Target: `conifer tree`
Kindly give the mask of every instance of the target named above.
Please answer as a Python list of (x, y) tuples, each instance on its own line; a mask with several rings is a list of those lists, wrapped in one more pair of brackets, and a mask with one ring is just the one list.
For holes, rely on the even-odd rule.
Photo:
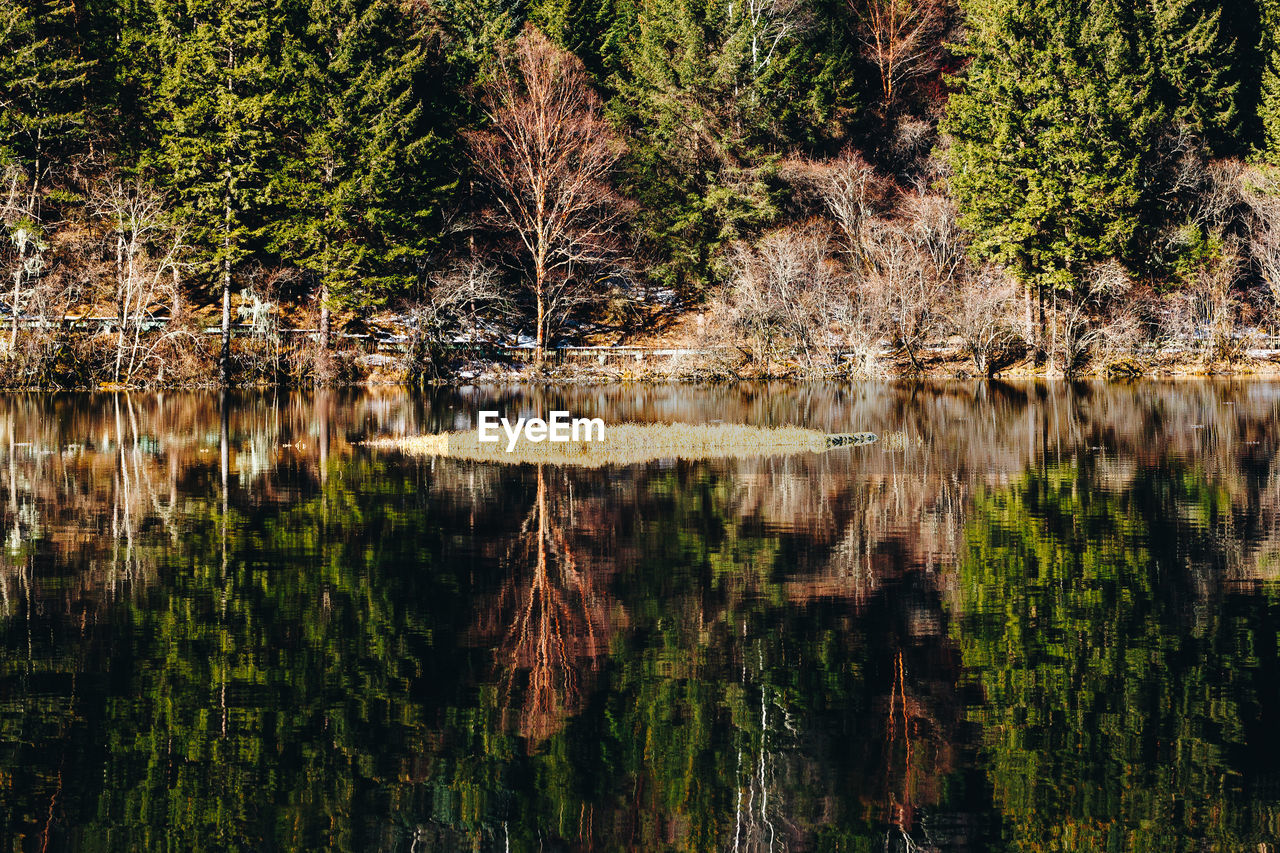
[(950, 183), (978, 254), (1008, 266), (1025, 281), (1047, 289), (1074, 287), (1089, 264), (1112, 256), (1133, 263), (1141, 254), (1140, 227), (1162, 213), (1152, 186), (1159, 136), (1181, 127), (1207, 139), (1222, 138), (1236, 125), (1235, 88), (1222, 78), (1226, 49), (1217, 31), (1217, 15), (1198, 12), (1188, 0), (1156, 0), (1134, 3), (1121, 0), (962, 0), (968, 35), (963, 50), (971, 59), (958, 92), (951, 97), (944, 127), (954, 139), (948, 154), (953, 173)]
[[(1229, 148), (1238, 129), (1239, 118), (1236, 100), (1240, 82), (1233, 79), (1233, 47), (1223, 38), (1220, 27), (1221, 9), (1204, 10), (1204, 4), (1191, 0), (1145, 0), (1149, 7), (1151, 35), (1158, 78), (1156, 97), (1170, 108), (1169, 120), (1187, 129), (1214, 149)], [(1142, 18), (1147, 10), (1138, 9), (1139, 38), (1145, 36)]]
[(963, 5), (970, 31), (965, 50), (971, 59), (961, 90), (952, 96), (945, 127), (955, 140), (948, 153), (953, 172), (951, 185), (978, 253), (1008, 266), (1025, 280), (1046, 288), (1071, 286), (1087, 263), (1110, 256), (1126, 256), (1133, 238), (1142, 196), (1142, 175), (1152, 138), (1164, 116), (1152, 96), (1153, 71), (1144, 47), (1125, 24), (1123, 8), (1110, 0), (1061, 0), (1037, 4), (1022, 0), (967, 0)]
[(329, 308), (336, 303), (373, 305), (415, 283), (426, 256), (435, 247), (440, 206), (457, 181), (448, 160), (447, 126), (455, 121), (442, 74), (438, 32), (426, 17), (391, 0), (312, 0), (290, 87), (296, 98), (292, 106), (298, 131), (298, 150), (274, 179), (275, 194), (288, 202), (288, 215), (272, 242), (285, 258), (313, 274), (320, 288), (322, 338), (329, 339)]
[(1263, 66), (1259, 112), (1262, 125), (1264, 155), (1273, 162), (1280, 164), (1280, 0), (1262, 0), (1262, 34), (1261, 49)]
[(92, 62), (75, 54), (74, 6), (61, 0), (0, 0), (0, 165), (18, 166), (26, 176), (31, 197), (37, 200), (55, 162), (66, 158), (84, 139), (88, 120), (83, 88)]
[(721, 273), (723, 248), (740, 235), (764, 223), (776, 213), (769, 173), (781, 147), (810, 136), (831, 115), (831, 104), (845, 88), (837, 64), (820, 59), (806, 41), (813, 22), (803, 4), (772, 0), (724, 3), (717, 0), (639, 0), (634, 35), (622, 47), (623, 70), (612, 81), (617, 93), (611, 104), (615, 116), (633, 130), (625, 189), (640, 201), (642, 223), (660, 263), (655, 276), (671, 286), (696, 291)]
[(222, 310), (220, 373), (225, 382), (230, 373), (230, 298), (233, 272), (261, 240), (270, 207), (269, 178), (278, 165), (286, 114), (281, 76), (295, 13), (284, 0), (154, 0), (150, 9), (156, 28), (144, 36), (157, 69), (146, 78), (151, 88), (141, 96), (151, 113), (155, 136), (154, 148), (144, 158), (163, 184), (171, 189), (200, 253), (204, 269), (219, 282)]
[(4, 231), (0, 252), (4, 252), (2, 293), (12, 315), (2, 349), (13, 353), (17, 343), (19, 317), (29, 300), (29, 285), (44, 267), (47, 244), (42, 205), (52, 186), (53, 169), (64, 164), (84, 138), (87, 119), (83, 89), (90, 62), (78, 58), (73, 51), (72, 6), (59, 2), (0, 0), (0, 224)]

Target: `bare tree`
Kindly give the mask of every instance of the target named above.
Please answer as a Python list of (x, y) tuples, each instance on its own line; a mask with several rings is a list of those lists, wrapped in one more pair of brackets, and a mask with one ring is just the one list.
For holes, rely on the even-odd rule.
[(44, 266), (44, 254), (48, 248), (37, 220), (37, 197), (34, 192), (27, 192), (27, 175), (20, 167), (12, 165), (6, 167), (3, 175), (6, 191), (0, 215), (15, 253), (9, 263), (12, 286), (10, 293), (11, 328), (8, 343), (8, 353), (15, 353), (19, 321), (27, 296), (26, 290), (29, 284), (38, 277)]
[(1249, 252), (1270, 294), (1273, 310), (1280, 309), (1280, 175), (1274, 169), (1252, 168), (1243, 172), (1240, 176), (1244, 199), (1248, 207), (1247, 223), (1248, 227)]
[(590, 88), (581, 61), (556, 47), (534, 28), (528, 26), (510, 50), (500, 55), (497, 77), (488, 87), (483, 102), (491, 130), (467, 135), (473, 161), (490, 186), (496, 204), (487, 217), (492, 225), (518, 236), (518, 252), (534, 302), (538, 361), (557, 323), (595, 287), (599, 271), (620, 256), (620, 229), (627, 207), (611, 187), (609, 178), (622, 151), (602, 114), (600, 100)]
[(185, 247), (182, 229), (171, 222), (162, 196), (140, 182), (109, 181), (97, 189), (90, 202), (91, 211), (108, 225), (109, 254), (114, 264), (113, 296), (117, 311), (116, 346), (113, 373), (114, 382), (131, 381), (144, 366), (159, 359), (158, 345), (190, 332), (171, 328), (144, 343), (143, 333), (159, 326), (154, 312), (166, 302), (173, 305), (174, 270), (179, 266), (179, 257)]
[(978, 372), (989, 377), (994, 371), (999, 354), (1015, 344), (1018, 338), (1020, 295), (1016, 282), (1002, 271), (985, 265), (976, 275), (962, 276), (952, 292), (947, 304), (947, 322), (951, 331), (961, 339)]
[(798, 196), (816, 202), (834, 222), (841, 235), (841, 249), (861, 263), (866, 261), (862, 245), (864, 224), (888, 208), (892, 191), (891, 182), (881, 175), (859, 154), (847, 149), (837, 158), (830, 160), (793, 159), (783, 163), (783, 178), (795, 187)]
[(892, 106), (905, 82), (927, 74), (936, 69), (942, 50), (941, 38), (946, 18), (946, 11), (942, 0), (866, 0), (866, 5), (850, 0), (850, 5), (861, 20), (861, 34), (866, 57), (877, 67), (883, 107), (886, 111)]
[(940, 327), (941, 315), (939, 309), (946, 295), (948, 284), (931, 265), (925, 229), (917, 229), (914, 223), (888, 222), (876, 219), (870, 224), (864, 244), (871, 262), (871, 269), (865, 284), (883, 300), (885, 314), (894, 336), (917, 372), (923, 371), (920, 355), (921, 348)]
[(752, 352), (753, 359), (766, 367), (798, 359), (803, 368), (811, 371), (819, 354), (826, 351), (831, 343), (831, 310), (842, 298), (842, 283), (837, 268), (830, 257), (828, 236), (817, 228), (783, 228), (768, 233), (754, 245), (738, 244), (732, 255), (732, 277), (725, 303), (720, 310), (727, 320), (729, 334)]
[(1207, 364), (1217, 361), (1230, 362), (1238, 358), (1244, 349), (1245, 339), (1238, 333), (1245, 304), (1235, 288), (1241, 273), (1241, 259), (1236, 246), (1228, 244), (1221, 257), (1201, 269), (1191, 284), (1171, 296), (1165, 318), (1166, 331), (1176, 341), (1197, 346), (1200, 361)]
[(803, 4), (793, 0), (730, 0), (728, 7), (731, 21), (739, 7), (746, 16), (743, 22), (748, 30), (752, 77), (759, 78), (769, 66), (780, 45), (793, 35), (807, 27), (808, 23)]
[(467, 343), (478, 342), (486, 336), (482, 318), (499, 318), (510, 312), (512, 306), (501, 290), (499, 270), (477, 259), (473, 258), (456, 264), (445, 271), (432, 277), (426, 290), (425, 298), (408, 307), (409, 337), (406, 361), (410, 371), (422, 376), (435, 377), (448, 356), (448, 344), (455, 340)]

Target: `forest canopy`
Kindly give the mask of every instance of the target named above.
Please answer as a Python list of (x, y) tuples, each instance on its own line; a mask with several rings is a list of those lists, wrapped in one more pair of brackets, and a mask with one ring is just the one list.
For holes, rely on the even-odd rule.
[[(1250, 330), (1276, 331), (1280, 298), (1280, 1), (1198, 4), (1183, 0), (536, 0), (527, 4), (483, 0), (0, 0), (0, 197), (4, 384), (65, 384), (85, 377), (122, 384), (198, 378), (343, 378), (332, 353), (337, 331), (363, 332), (377, 315), (394, 316), (416, 371), (436, 374), (462, 343), (528, 341), (535, 348), (640, 335), (684, 313), (700, 314), (698, 345), (732, 342), (753, 363), (876, 373), (886, 348), (920, 371), (928, 343), (948, 338), (979, 373), (990, 373), (1015, 349), (1068, 373), (1086, 363), (1121, 369), (1136, 350), (1170, 340), (1196, 341), (1208, 358), (1230, 357)], [(305, 330), (307, 346), (283, 346), (287, 330)]]

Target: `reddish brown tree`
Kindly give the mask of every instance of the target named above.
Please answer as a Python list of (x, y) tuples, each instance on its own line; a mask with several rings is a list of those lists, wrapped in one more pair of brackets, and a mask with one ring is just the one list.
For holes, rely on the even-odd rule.
[(500, 55), (497, 75), (484, 94), (484, 107), (490, 130), (467, 135), (473, 163), (488, 183), (495, 203), (486, 218), (501, 233), (516, 237), (515, 255), (525, 273), (534, 306), (537, 354), (539, 361), (551, 333), (568, 311), (590, 294), (602, 271), (620, 257), (620, 232), (627, 207), (611, 186), (611, 175), (622, 151), (602, 113), (601, 102), (588, 84), (584, 68), (577, 58), (553, 45), (535, 29), (527, 26), (512, 48)]
[(857, 11), (861, 6), (862, 36), (866, 57), (877, 67), (883, 108), (888, 111), (898, 96), (903, 83), (936, 70), (942, 51), (942, 37), (947, 15), (945, 0), (849, 0)]

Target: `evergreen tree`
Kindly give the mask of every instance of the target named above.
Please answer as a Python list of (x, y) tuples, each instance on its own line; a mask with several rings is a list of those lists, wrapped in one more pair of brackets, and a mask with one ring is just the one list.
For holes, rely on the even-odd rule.
[(156, 29), (144, 35), (148, 50), (141, 55), (155, 60), (157, 72), (140, 74), (152, 87), (141, 96), (151, 113), (156, 139), (145, 160), (175, 196), (181, 216), (188, 225), (205, 270), (218, 276), (222, 304), (222, 340), (220, 372), (225, 382), (230, 372), (230, 296), (233, 271), (261, 240), (272, 202), (269, 195), (270, 177), (278, 166), (286, 115), (281, 76), (290, 44), (291, 9), (284, 0), (153, 0), (150, 11)]
[(452, 122), (456, 108), (446, 100), (438, 33), (422, 14), (407, 10), (392, 0), (313, 0), (302, 48), (293, 69), (300, 148), (275, 179), (278, 197), (288, 200), (289, 216), (273, 241), (287, 259), (313, 274), (321, 289), (322, 335), (327, 341), (329, 308), (333, 301), (372, 305), (416, 282), (425, 259), (435, 245), (441, 203), (456, 183), (448, 159), (451, 148), (440, 129)]
[(1008, 266), (1025, 280), (1047, 288), (1071, 286), (1088, 262), (1129, 254), (1142, 198), (1142, 182), (1152, 138), (1165, 117), (1154, 100), (1151, 60), (1123, 17), (1123, 8), (1111, 0), (1060, 0), (1048, 4), (1019, 0), (968, 0), (962, 5), (970, 28), (965, 50), (971, 60), (961, 89), (951, 97), (945, 126), (955, 141), (947, 153), (953, 170), (951, 186), (961, 208), (963, 224), (973, 231), (975, 252)]
[(720, 276), (724, 246), (775, 215), (775, 201), (770, 185), (771, 168), (781, 147), (817, 135), (843, 90), (838, 62), (824, 61), (805, 40), (811, 24), (802, 5), (763, 0), (727, 4), (710, 0), (639, 0), (634, 37), (622, 46), (623, 71), (612, 82), (618, 93), (611, 103), (616, 117), (634, 131), (625, 189), (641, 202), (643, 229), (660, 261), (654, 275), (668, 285), (695, 291)]
[(29, 185), (31, 199), (38, 199), (51, 170), (57, 161), (64, 161), (83, 141), (88, 121), (83, 89), (91, 62), (80, 57), (75, 49), (74, 6), (57, 0), (0, 0), (0, 165), (20, 167)]
[(1264, 153), (1273, 162), (1280, 163), (1280, 0), (1262, 0), (1262, 79), (1259, 112), (1262, 124)]
[(5, 231), (0, 251), (12, 248), (13, 255), (4, 259), (3, 293), (11, 314), (5, 350), (12, 355), (16, 349), (20, 315), (30, 303), (30, 285), (45, 266), (46, 236), (42, 206), (54, 184), (52, 179), (55, 166), (64, 166), (84, 137), (87, 118), (83, 88), (90, 63), (76, 57), (74, 50), (74, 8), (60, 2), (0, 0), (0, 182), (0, 223)]
[(536, 0), (529, 8), (529, 18), (556, 43), (578, 56), (597, 84), (608, 87), (611, 77), (623, 71), (623, 53), (638, 25), (636, 0)]
[(958, 92), (950, 99), (945, 127), (955, 140), (948, 153), (953, 172), (951, 184), (978, 254), (1009, 266), (1022, 279), (1048, 289), (1073, 287), (1089, 264), (1110, 257), (1138, 260), (1141, 223), (1160, 220), (1162, 203), (1153, 190), (1159, 137), (1179, 127), (1209, 141), (1226, 139), (1236, 123), (1235, 86), (1225, 81), (1226, 49), (1217, 31), (1217, 15), (1197, 12), (1188, 0), (1162, 0), (1133, 4), (1116, 0), (1055, 0), (1046, 4), (1019, 0), (963, 0), (969, 35), (963, 49), (971, 60)]
[[(1160, 102), (1168, 105), (1172, 122), (1189, 130), (1208, 144), (1212, 150), (1228, 149), (1239, 130), (1239, 118), (1236, 98), (1240, 83), (1233, 78), (1234, 45), (1228, 44), (1220, 32), (1221, 8), (1203, 12), (1203, 4), (1190, 0), (1145, 0), (1149, 9), (1158, 81), (1156, 95)], [(1138, 11), (1139, 37), (1143, 37), (1143, 18), (1147, 11), (1141, 3)]]

